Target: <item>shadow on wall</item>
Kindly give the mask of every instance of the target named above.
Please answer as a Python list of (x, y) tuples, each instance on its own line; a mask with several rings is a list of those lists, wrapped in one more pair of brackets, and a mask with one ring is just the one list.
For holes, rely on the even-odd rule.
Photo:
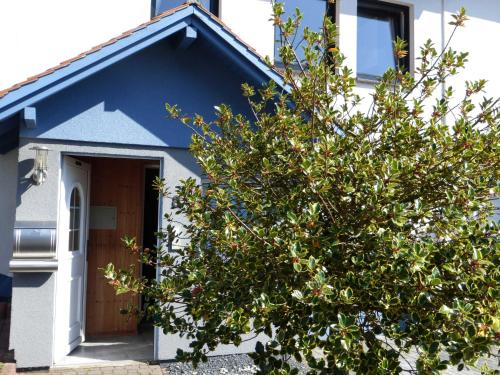
[(10, 277), (6, 275), (0, 274), (0, 302), (10, 301), (10, 300), (12, 296), (12, 277)]
[(45, 273), (16, 273), (16, 277), (13, 280), (13, 287), (19, 288), (32, 289), (36, 289), (42, 287), (45, 283), (49, 281), (49, 280), (53, 274), (49, 272)]
[(12, 150), (18, 146), (19, 130), (20, 116), (17, 114), (9, 118), (0, 122), (0, 156), (7, 153)]
[[(34, 159), (25, 159), (18, 163), (18, 168), (19, 182), (17, 194), (17, 206), (20, 206), (22, 199), (22, 195), (27, 191), (33, 186), (33, 182), (31, 178), (31, 172), (34, 167)], [(22, 176), (29, 176), (27, 177), (20, 177)]]

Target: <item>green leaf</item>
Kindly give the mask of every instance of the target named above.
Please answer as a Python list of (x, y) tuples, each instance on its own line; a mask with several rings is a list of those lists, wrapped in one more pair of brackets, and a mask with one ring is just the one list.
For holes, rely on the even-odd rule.
[(292, 297), (296, 298), (294, 299), (302, 300), (303, 298), (303, 294), (298, 290), (294, 290), (292, 293)]
[(297, 224), (298, 222), (298, 218), (294, 212), (290, 211), (287, 212), (287, 217), (290, 223), (293, 224)]
[(317, 262), (316, 264), (316, 259), (312, 256), (310, 256), (307, 263), (308, 268), (311, 270), (315, 269)]
[(473, 250), (473, 259), (475, 260), (479, 260), (483, 259), (483, 257), (482, 253), (480, 249), (476, 247), (474, 247)]
[(298, 263), (293, 263), (293, 267), (296, 272), (300, 272), (302, 271), (302, 267), (301, 263), (297, 262)]

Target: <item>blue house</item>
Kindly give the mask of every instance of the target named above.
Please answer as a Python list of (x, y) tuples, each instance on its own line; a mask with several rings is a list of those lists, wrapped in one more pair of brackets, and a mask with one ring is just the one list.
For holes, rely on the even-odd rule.
[[(120, 314), (120, 310), (129, 306), (142, 307), (143, 301), (137, 296), (116, 296), (98, 269), (110, 262), (124, 267), (137, 263), (137, 258), (122, 248), (120, 238), (126, 234), (136, 236), (145, 247), (155, 246), (155, 233), (161, 225), (161, 217), (172, 209), (171, 198), (159, 198), (151, 186), (156, 176), (164, 179), (173, 188), (182, 178), (193, 177), (200, 179), (200, 172), (188, 150), (191, 134), (188, 128), (167, 118), (165, 103), (178, 104), (186, 113), (198, 113), (210, 118), (214, 116), (214, 104), (229, 103), (236, 112), (247, 114), (248, 108), (240, 90), (241, 83), (248, 82), (257, 86), (272, 79), (282, 86), (282, 77), (202, 6), (188, 3), (161, 14), (150, 21), (73, 59), (0, 93), (0, 152), (5, 155), (16, 155), (15, 168), (3, 168), (0, 181), (12, 181), (13, 209), (0, 212), (1, 229), (13, 235), (12, 254), (9, 265), (12, 276), (12, 311), (10, 347), (14, 350), (18, 368), (48, 367), (56, 365), (103, 359), (173, 359), (178, 347), (186, 347), (187, 343), (178, 337), (164, 335), (159, 329)], [(160, 270), (137, 266), (136, 273), (151, 279), (158, 279)], [(247, 347), (221, 347), (217, 353), (232, 353), (254, 347), (249, 342)]]

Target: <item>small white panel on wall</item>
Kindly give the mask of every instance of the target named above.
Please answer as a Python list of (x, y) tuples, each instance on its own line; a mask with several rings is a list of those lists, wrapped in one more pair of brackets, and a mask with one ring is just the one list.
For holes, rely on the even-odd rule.
[(89, 228), (99, 230), (116, 230), (117, 215), (117, 211), (116, 207), (106, 206), (90, 206)]

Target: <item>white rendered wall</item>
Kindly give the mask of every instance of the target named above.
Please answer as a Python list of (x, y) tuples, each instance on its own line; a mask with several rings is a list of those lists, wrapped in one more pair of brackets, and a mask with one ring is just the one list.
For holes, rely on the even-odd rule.
[[(466, 79), (486, 78), (489, 82), (487, 89), (488, 96), (500, 97), (500, 76), (497, 65), (500, 60), (500, 49), (495, 47), (496, 40), (500, 35), (500, 1), (496, 0), (384, 0), (386, 1), (410, 6), (410, 18), (414, 20), (411, 29), (412, 40), (410, 46), (413, 57), (418, 55), (420, 46), (429, 38), (433, 40), (438, 50), (445, 43), (451, 31), (451, 26), (447, 24), (451, 19), (451, 14), (456, 13), (460, 6), (464, 6), (470, 19), (464, 28), (459, 29), (452, 47), (458, 50), (470, 52), (469, 62), (464, 73), (450, 83), (458, 87)], [(268, 55), (272, 60), (274, 57), (274, 28), (269, 19), (271, 15), (271, 0), (221, 0), (221, 16), (223, 21), (246, 42), (253, 46), (263, 56)], [(337, 22), (340, 31), (339, 40), (339, 48), (346, 57), (346, 62), (356, 75), (357, 23), (357, 0), (337, 0)], [(374, 85), (359, 81), (359, 89), (362, 94), (368, 94)], [(414, 59), (412, 68), (418, 63)]]
[[(452, 47), (457, 50), (469, 52), (469, 61), (466, 66), (466, 70), (459, 76), (448, 82), (456, 88), (463, 85), (464, 80), (476, 80), (482, 78), (489, 80), (486, 87), (486, 95), (498, 98), (500, 95), (500, 75), (499, 71), (500, 51), (498, 47), (498, 41), (500, 37), (500, 1), (496, 0), (446, 0), (445, 5), (445, 19), (448, 21), (453, 13), (462, 5), (466, 8), (469, 19), (466, 24), (465, 28), (459, 30), (453, 40)], [(445, 33), (447, 39), (452, 31), (452, 25), (445, 24)]]
[(245, 42), (255, 48), (260, 55), (273, 58), (274, 52), (274, 27), (270, 19), (272, 13), (271, 0), (220, 0), (220, 16), (223, 22)]
[(77, 1), (59, 0), (0, 0), (0, 90), (4, 89), (29, 77), (37, 74), (85, 51), (149, 20), (151, 0), (81, 0)]

